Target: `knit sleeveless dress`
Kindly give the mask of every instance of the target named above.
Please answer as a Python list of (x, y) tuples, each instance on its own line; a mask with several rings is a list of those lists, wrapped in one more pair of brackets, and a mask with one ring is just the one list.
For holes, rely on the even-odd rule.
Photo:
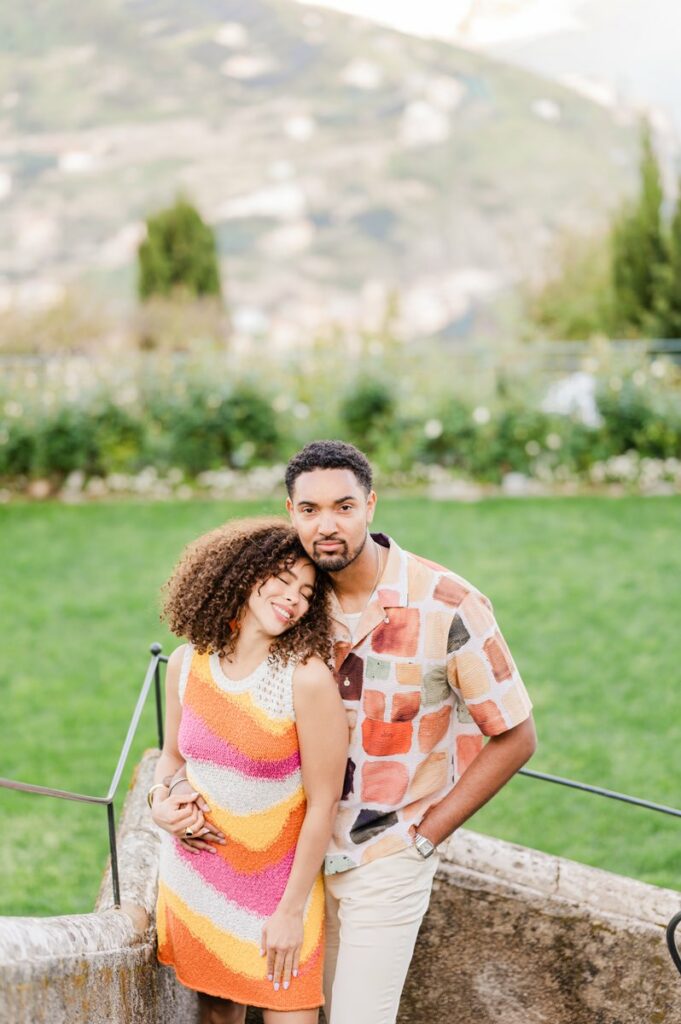
[(188, 779), (211, 807), (207, 819), (225, 834), (228, 843), (216, 846), (217, 854), (188, 852), (170, 833), (162, 832), (157, 922), (159, 961), (174, 968), (178, 978), (188, 988), (244, 1004), (284, 1011), (308, 1009), (323, 1005), (322, 985), (324, 894), (321, 872), (316, 879), (304, 910), (304, 936), (298, 975), (287, 990), (275, 991), (267, 976), (267, 958), (260, 955), (262, 926), (276, 909), (287, 883), (306, 807), (292, 693), (293, 663), (280, 668), (265, 661), (245, 679), (233, 682), (223, 674), (217, 655), (200, 655), (188, 644), (181, 670), (179, 689), (182, 710), (178, 746), (186, 761)]

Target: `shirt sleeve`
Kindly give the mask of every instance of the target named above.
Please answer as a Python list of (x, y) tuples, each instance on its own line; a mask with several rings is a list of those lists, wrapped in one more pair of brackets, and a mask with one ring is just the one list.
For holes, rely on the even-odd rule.
[(526, 720), (530, 715), (532, 704), (520, 675), (495, 619), (491, 603), (484, 595), (471, 590), (457, 609), (449, 628), (447, 655), (447, 675), (449, 684), (465, 703), (468, 711), (481, 732), (487, 736), (499, 735)]

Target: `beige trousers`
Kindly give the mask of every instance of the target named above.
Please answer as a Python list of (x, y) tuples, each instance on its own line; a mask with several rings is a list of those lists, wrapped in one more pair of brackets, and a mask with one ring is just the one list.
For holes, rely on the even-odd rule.
[(324, 976), (325, 1012), (329, 1024), (394, 1024), (404, 983), (421, 923), (428, 907), (433, 879), (438, 863), (438, 853), (424, 860), (415, 848), (411, 847), (354, 869), (326, 877), (326, 951)]

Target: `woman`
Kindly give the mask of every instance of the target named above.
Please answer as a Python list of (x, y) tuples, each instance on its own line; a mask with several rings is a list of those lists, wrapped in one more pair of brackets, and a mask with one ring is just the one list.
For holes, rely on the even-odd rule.
[(322, 997), (323, 935), (323, 886), (320, 871), (342, 789), (348, 738), (347, 721), (334, 679), (326, 664), (332, 644), (326, 606), (328, 583), (306, 556), (293, 529), (283, 519), (241, 520), (213, 530), (189, 546), (167, 585), (163, 615), (174, 632), (190, 640), (171, 655), (168, 662), (165, 742), (149, 797), (154, 821), (163, 829), (157, 921), (160, 961), (173, 966), (180, 981), (200, 993), (201, 1024), (243, 1024), (247, 1004), (263, 1007), (265, 1024), (316, 1024)]

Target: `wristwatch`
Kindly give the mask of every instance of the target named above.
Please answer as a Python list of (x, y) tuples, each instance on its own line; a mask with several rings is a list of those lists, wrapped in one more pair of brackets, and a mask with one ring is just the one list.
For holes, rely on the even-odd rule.
[(430, 840), (416, 832), (414, 836), (414, 845), (421, 856), (425, 859), (431, 856), (434, 852), (436, 848), (434, 844)]

